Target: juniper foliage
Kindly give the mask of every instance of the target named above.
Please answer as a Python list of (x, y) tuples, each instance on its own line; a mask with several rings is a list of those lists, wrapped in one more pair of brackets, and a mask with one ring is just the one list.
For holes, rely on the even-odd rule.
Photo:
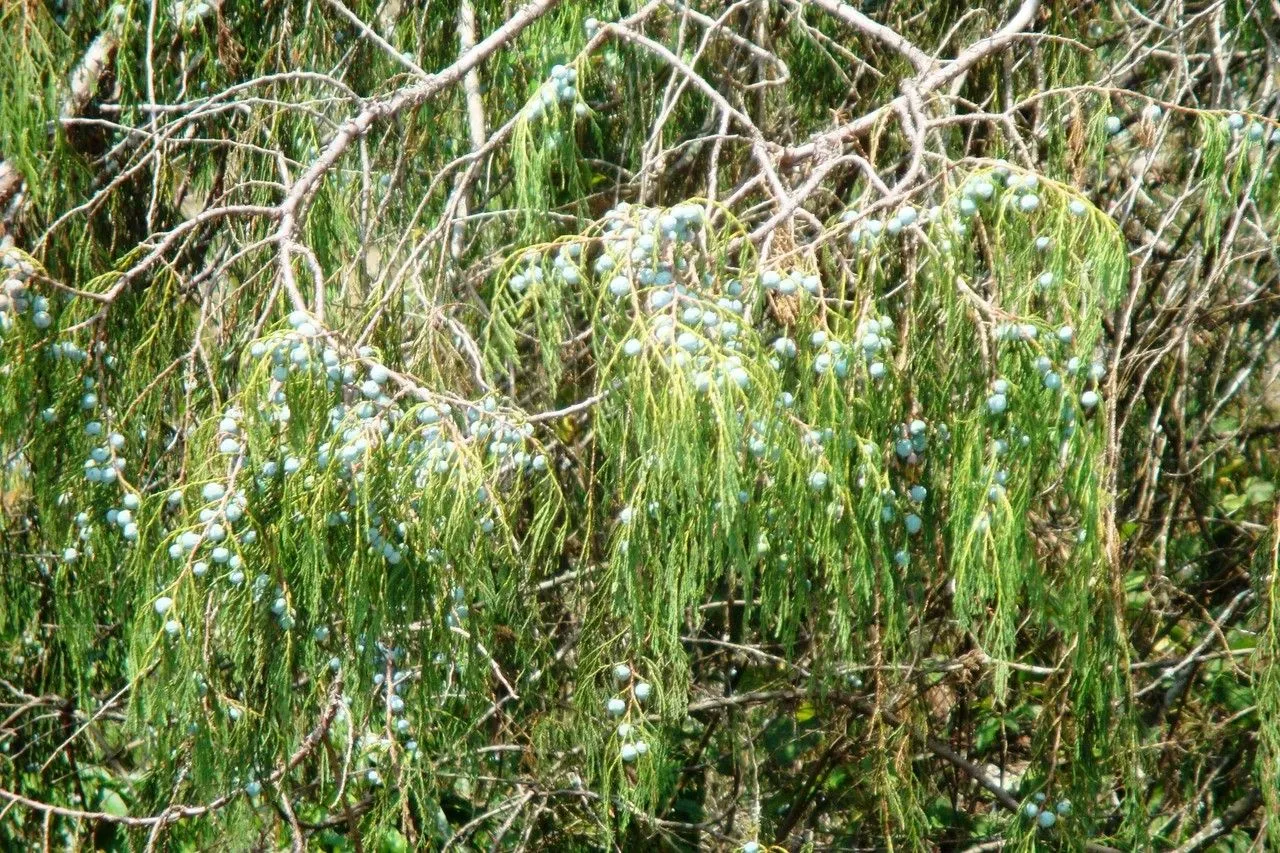
[(501, 2), (69, 2), (0, 8), (0, 204), (4, 205), (0, 331), (0, 843), (13, 846), (341, 849), (955, 849), (990, 841), (1015, 849), (1234, 849), (1280, 842), (1280, 701), (1276, 474), (1280, 30), (1267, 4), (1114, 6), (1029, 0), (976, 9), (925, 2)]

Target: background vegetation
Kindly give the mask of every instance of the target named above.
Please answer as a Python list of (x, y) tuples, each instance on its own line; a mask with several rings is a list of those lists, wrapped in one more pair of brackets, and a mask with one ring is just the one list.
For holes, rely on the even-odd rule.
[(1280, 7), (1266, 1), (950, 3), (801, 1), (209, 0), (0, 3), (0, 461), (0, 847), (113, 849), (1248, 850), (1280, 844), (1280, 520), (1276, 502), (1280, 316)]

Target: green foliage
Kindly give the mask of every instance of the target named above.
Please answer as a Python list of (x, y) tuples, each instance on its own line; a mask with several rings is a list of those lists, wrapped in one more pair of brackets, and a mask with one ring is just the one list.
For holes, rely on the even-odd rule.
[[(54, 833), (74, 847), (309, 845), (317, 849), (736, 848), (748, 843), (946, 850), (997, 838), (1018, 849), (1160, 848), (1275, 832), (1280, 775), (1274, 406), (1277, 136), (1234, 60), (1201, 102), (1167, 82), (1167, 47), (1128, 56), (1137, 23), (1054, 3), (938, 92), (916, 90), (930, 70), (820, 4), (554, 4), (477, 64), (477, 76), (405, 103), (472, 43), (518, 19), (506, 3), (478, 2), (470, 40), (461, 4), (182, 3), (1, 9), (0, 168), (16, 169), (25, 190), (6, 198), (0, 345), (0, 842), (20, 846)], [(862, 10), (938, 55), (956, 56), (1000, 28), (1017, 6), (969, 14), (913, 3)], [(1253, 11), (1231, 7), (1231, 42), (1247, 53), (1269, 45)], [(829, 140), (888, 102), (872, 124)]]

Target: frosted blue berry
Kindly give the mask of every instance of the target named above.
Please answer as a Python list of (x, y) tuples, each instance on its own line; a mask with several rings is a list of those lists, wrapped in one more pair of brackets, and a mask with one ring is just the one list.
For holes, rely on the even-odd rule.
[(1068, 205), (1068, 209), (1071, 214), (1077, 217), (1083, 217), (1087, 211), (1087, 208), (1084, 202), (1078, 199), (1072, 199)]
[(681, 332), (677, 338), (677, 345), (683, 350), (690, 353), (697, 352), (701, 347), (701, 342), (697, 336), (690, 332)]
[(1040, 812), (1039, 806), (1033, 802), (1029, 802), (1024, 805), (1023, 810), (1024, 815), (1029, 819), (1035, 819)]
[(620, 750), (620, 755), (623, 761), (629, 763), (635, 761), (638, 755), (636, 747), (631, 744), (624, 744)]
[(1050, 371), (1045, 374), (1043, 378), (1043, 383), (1045, 388), (1052, 391), (1059, 390), (1062, 385), (1062, 379), (1056, 372)]
[(613, 670), (613, 676), (616, 681), (621, 683), (630, 680), (632, 673), (631, 667), (626, 664), (616, 664)]
[(906, 567), (910, 561), (910, 557), (907, 551), (901, 550), (894, 555), (894, 562), (900, 567)]
[(1114, 135), (1120, 132), (1122, 128), (1122, 123), (1120, 118), (1116, 116), (1107, 116), (1104, 122), (1104, 128), (1109, 135)]
[(822, 471), (813, 471), (808, 478), (808, 484), (811, 489), (815, 491), (821, 491), (825, 489), (828, 484), (828, 475)]
[(989, 396), (987, 400), (987, 407), (990, 413), (994, 415), (998, 415), (1004, 412), (1007, 408), (1007, 399), (1004, 394), (996, 393)]
[(916, 535), (922, 528), (922, 520), (918, 515), (911, 513), (906, 516), (904, 520), (906, 529), (909, 535)]
[(1099, 403), (1099, 395), (1094, 391), (1090, 390), (1085, 392), (1080, 396), (1080, 401), (1083, 408), (1088, 409), (1094, 408)]
[(1057, 821), (1057, 815), (1052, 811), (1046, 809), (1040, 812), (1037, 819), (1040, 827), (1044, 829), (1048, 829), (1054, 826)]
[(1072, 805), (1069, 800), (1064, 799), (1057, 803), (1056, 810), (1059, 815), (1064, 816), (1071, 814), (1072, 810)]
[(642, 681), (636, 684), (633, 691), (637, 701), (642, 703), (647, 701), (651, 694), (652, 688), (650, 684)]
[(157, 615), (164, 615), (170, 610), (174, 602), (172, 598), (167, 596), (161, 596), (155, 600), (153, 606)]
[(620, 698), (614, 697), (609, 699), (606, 705), (607, 712), (612, 716), (621, 716), (626, 711), (626, 704), (624, 700)]
[(925, 487), (917, 484), (912, 486), (909, 491), (909, 495), (911, 500), (916, 503), (921, 503), (927, 498), (927, 491)]
[(630, 338), (624, 343), (623, 350), (624, 354), (629, 357), (634, 357), (640, 354), (642, 350), (642, 344), (637, 338)]
[(755, 841), (747, 841), (740, 847), (741, 853), (760, 853), (761, 847), (759, 843)]
[(213, 502), (221, 500), (225, 494), (225, 488), (221, 483), (215, 482), (210, 482), (203, 487), (201, 492), (203, 499), (207, 502)]
[(1020, 210), (1027, 213), (1033, 212), (1039, 207), (1040, 201), (1038, 196), (1033, 193), (1028, 193), (1021, 196), (1018, 202)]
[(262, 790), (261, 784), (257, 780), (251, 781), (245, 786), (245, 792), (251, 797), (256, 797), (260, 795)]

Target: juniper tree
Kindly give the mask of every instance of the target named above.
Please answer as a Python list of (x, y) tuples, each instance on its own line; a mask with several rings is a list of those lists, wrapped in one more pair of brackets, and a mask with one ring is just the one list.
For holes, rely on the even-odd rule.
[(971, 9), (924, 2), (481, 2), (125, 2), (6, 3), (0, 13), (0, 204), (4, 208), (0, 310), (0, 841), (15, 848), (616, 849), (1240, 849), (1280, 842), (1276, 469), (1280, 27), (1266, 2), (1134, 5), (1024, 1)]

